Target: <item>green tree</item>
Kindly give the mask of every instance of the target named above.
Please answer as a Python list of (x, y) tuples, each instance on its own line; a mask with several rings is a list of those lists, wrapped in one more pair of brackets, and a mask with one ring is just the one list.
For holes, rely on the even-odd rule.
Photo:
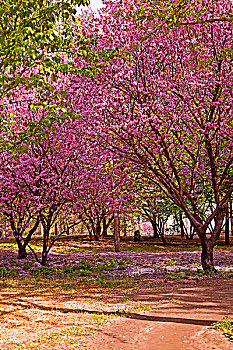
[(90, 0), (66, 0), (60, 1), (56, 0), (52, 1), (48, 0), (0, 0), (0, 98), (11, 91), (16, 87), (22, 84), (28, 88), (33, 87), (43, 86), (48, 83), (48, 77), (55, 77), (57, 72), (61, 72), (67, 69), (67, 65), (62, 58), (62, 54), (69, 55), (73, 34), (71, 23), (76, 21), (76, 5), (88, 5)]

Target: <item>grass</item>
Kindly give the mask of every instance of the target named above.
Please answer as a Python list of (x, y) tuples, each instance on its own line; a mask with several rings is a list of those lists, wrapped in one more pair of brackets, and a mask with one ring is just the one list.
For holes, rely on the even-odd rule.
[[(18, 248), (17, 243), (13, 241), (7, 241), (3, 242), (0, 242), (0, 250), (3, 249), (7, 249), (11, 248), (16, 249)], [(39, 243), (35, 241), (33, 242), (34, 241), (30, 242), (30, 246), (35, 250), (39, 250), (37, 249), (40, 248), (40, 243), (39, 245), (35, 243)]]
[(185, 277), (185, 273), (181, 272), (168, 272), (168, 273), (172, 278), (173, 280), (180, 281)]
[(20, 271), (16, 269), (12, 268), (0, 268), (0, 279), (2, 279), (8, 277), (15, 277), (19, 275), (20, 273)]
[(107, 289), (123, 287), (127, 289), (133, 287), (134, 283), (134, 281), (130, 278), (126, 277), (122, 279), (111, 279), (105, 280), (107, 279), (100, 278), (95, 282), (94, 282), (96, 286), (97, 286), (101, 288), (109, 288)]
[[(60, 266), (56, 267), (42, 266), (33, 266), (33, 262), (19, 262), (12, 259), (12, 265), (20, 267), (25, 271), (29, 271), (34, 277), (50, 277), (66, 279), (75, 279), (78, 277), (88, 277), (93, 276), (97, 278), (101, 275), (108, 277), (107, 275), (115, 269), (124, 272), (131, 263), (131, 259), (127, 258), (117, 259), (119, 258), (109, 257), (108, 259), (102, 258), (98, 258), (86, 259), (79, 259), (79, 261), (69, 265)], [(6, 275), (7, 271), (6, 272), (4, 268), (3, 277), (7, 277), (11, 275)], [(0, 277), (1, 275), (1, 268), (0, 270)]]
[(212, 325), (213, 328), (219, 330), (223, 331), (223, 334), (227, 337), (228, 337), (230, 341), (233, 341), (233, 322), (226, 317), (225, 317), (220, 321), (218, 321)]
[(125, 247), (122, 248), (122, 251), (127, 251), (144, 252), (148, 251), (155, 252), (170, 252), (189, 251), (201, 251), (201, 247), (196, 245), (189, 247), (182, 247), (176, 246), (178, 247), (172, 246), (163, 246), (151, 245), (143, 244), (139, 246)]

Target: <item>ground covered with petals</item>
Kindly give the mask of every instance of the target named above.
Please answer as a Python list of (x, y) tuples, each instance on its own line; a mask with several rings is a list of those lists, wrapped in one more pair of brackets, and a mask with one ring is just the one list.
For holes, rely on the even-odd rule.
[[(185, 291), (191, 288), (205, 288), (205, 294), (209, 284), (222, 285), (223, 292), (227, 281), (233, 282), (233, 250), (216, 250), (215, 255), (215, 262), (218, 272), (214, 275), (205, 275), (202, 271), (200, 264), (200, 251), (165, 252), (143, 251), (125, 251), (118, 253), (103, 251), (67, 251), (58, 247), (50, 256), (49, 266), (40, 266), (31, 253), (26, 260), (18, 260), (16, 250), (7, 244), (1, 244), (0, 261), (0, 301), (1, 323), (0, 349), (104, 349), (101, 341), (105, 340), (109, 350), (115, 347), (125, 349), (131, 344), (136, 349), (141, 347), (144, 334), (140, 341), (135, 343), (136, 336), (129, 330), (127, 343), (105, 339), (106, 333), (122, 324), (122, 330), (127, 329), (128, 325), (140, 329), (141, 325), (145, 321), (149, 328), (155, 332), (155, 323), (161, 324), (160, 318), (142, 319), (160, 306), (162, 317), (169, 317), (173, 307), (177, 307), (176, 296), (177, 290)], [(225, 308), (224, 312), (206, 318), (203, 312), (202, 319), (207, 321), (203, 323), (199, 322), (198, 326), (206, 326), (210, 327), (211, 323), (231, 314), (232, 310)], [(199, 299), (200, 305), (207, 302), (204, 296), (202, 304), (200, 292)], [(167, 319), (167, 324), (171, 326), (171, 319)], [(167, 305), (167, 316), (165, 310), (163, 305)], [(209, 291), (214, 299), (214, 291)], [(185, 319), (193, 319), (191, 314)], [(211, 330), (217, 337), (217, 331)], [(148, 330), (148, 338), (152, 332)], [(116, 333), (121, 333), (118, 327)], [(226, 338), (227, 344), (231, 344)], [(194, 308), (196, 313), (197, 304)], [(233, 306), (233, 295), (231, 303)]]

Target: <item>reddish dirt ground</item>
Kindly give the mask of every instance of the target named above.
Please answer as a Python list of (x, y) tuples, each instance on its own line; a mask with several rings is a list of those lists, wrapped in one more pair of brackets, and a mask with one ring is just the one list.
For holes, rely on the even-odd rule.
[[(91, 336), (87, 336), (86, 349), (91, 350), (193, 350), (233, 350), (233, 342), (231, 342), (219, 331), (212, 329), (211, 325), (214, 321), (221, 320), (226, 315), (233, 321), (233, 278), (225, 279), (222, 277), (208, 278), (200, 280), (196, 283), (192, 282), (186, 285), (182, 285), (179, 281), (179, 289), (176, 281), (172, 285), (154, 290), (144, 289), (137, 293), (133, 292), (127, 292), (124, 296), (130, 300), (138, 301), (138, 305), (144, 305), (150, 307), (149, 311), (144, 311), (140, 308), (122, 317), (118, 317), (115, 323), (110, 322), (107, 326), (96, 328), (96, 332)], [(109, 248), (113, 248), (113, 243), (109, 239), (109, 246), (106, 247), (106, 242), (98, 242), (92, 245), (86, 241), (78, 245), (83, 248), (88, 249), (90, 245), (98, 249)], [(57, 245), (62, 247), (67, 246), (72, 247), (78, 244), (74, 241), (68, 241)], [(114, 296), (104, 294), (103, 297), (111, 306), (114, 302)], [(115, 293), (115, 298), (123, 297), (122, 290)], [(137, 245), (132, 242), (123, 242), (122, 246), (127, 246)], [(57, 343), (56, 348), (62, 348)], [(45, 349), (51, 350), (51, 347)]]
[(143, 304), (151, 306), (149, 312), (138, 311), (127, 316), (117, 320), (115, 324), (110, 326), (100, 331), (90, 338), (87, 345), (90, 350), (154, 350), (210, 350), (214, 349), (221, 350), (228, 350), (233, 349), (233, 342), (231, 342), (223, 335), (219, 331), (212, 329), (211, 324), (216, 321), (222, 319), (225, 315), (232, 319), (233, 315), (233, 279), (224, 280), (220, 278), (217, 282), (213, 280), (206, 280), (194, 285), (165, 292), (154, 294), (151, 290), (137, 295), (133, 295), (133, 298)]

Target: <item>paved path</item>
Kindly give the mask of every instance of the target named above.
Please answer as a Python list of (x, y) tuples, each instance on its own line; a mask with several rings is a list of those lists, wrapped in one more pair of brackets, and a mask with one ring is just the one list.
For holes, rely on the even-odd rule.
[(138, 312), (131, 314), (129, 317), (121, 318), (114, 324), (96, 334), (90, 341), (90, 350), (180, 350), (184, 349), (189, 350), (233, 350), (233, 344), (224, 336), (217, 331), (212, 329), (210, 326), (215, 320), (220, 320), (225, 316), (229, 316), (233, 320), (233, 277), (232, 279), (215, 281), (211, 280), (202, 281), (200, 285), (192, 287), (180, 289), (175, 291), (154, 295), (150, 292), (134, 296), (134, 299), (151, 306), (150, 311), (146, 313)]

